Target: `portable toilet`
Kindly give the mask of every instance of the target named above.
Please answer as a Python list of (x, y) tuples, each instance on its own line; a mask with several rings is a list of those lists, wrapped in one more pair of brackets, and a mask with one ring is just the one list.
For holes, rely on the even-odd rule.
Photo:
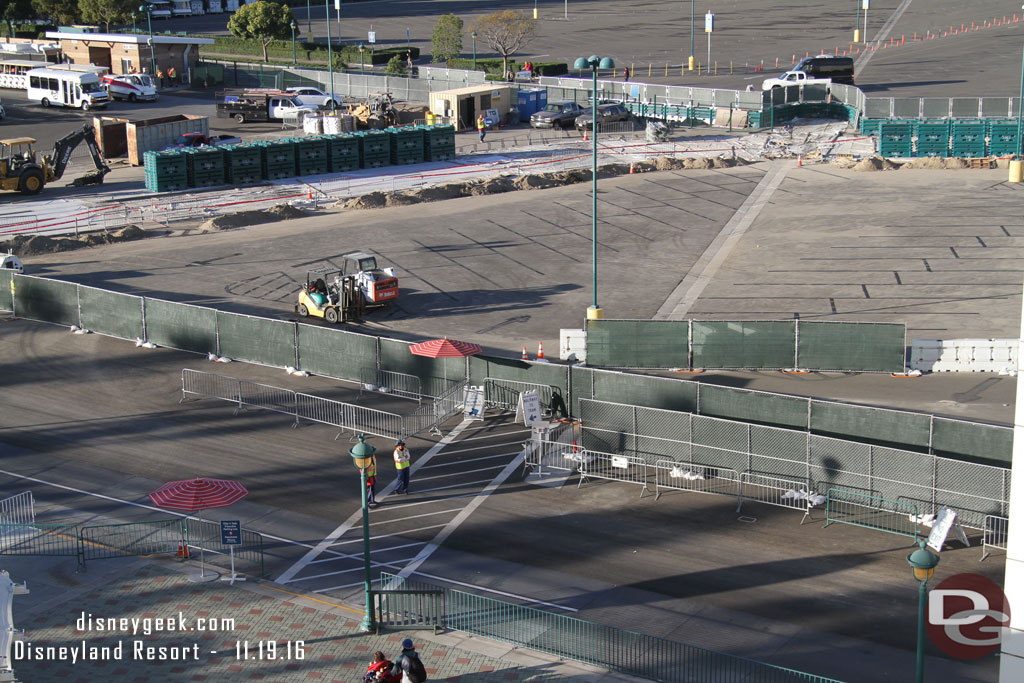
[(541, 89), (533, 88), (531, 89), (523, 89), (518, 92), (518, 97), (517, 106), (521, 120), (529, 121), (527, 120), (543, 106), (538, 106), (539, 95), (543, 93), (546, 102), (546, 89)]

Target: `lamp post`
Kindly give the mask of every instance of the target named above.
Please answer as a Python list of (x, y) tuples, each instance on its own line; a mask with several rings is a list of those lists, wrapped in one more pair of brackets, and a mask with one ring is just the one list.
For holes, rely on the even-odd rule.
[(131, 17), (132, 15), (133, 25), (133, 34), (137, 34), (137, 27), (136, 18), (137, 16), (135, 12), (132, 12)]
[[(477, 68), (477, 60), (476, 41), (477, 35), (476, 31), (472, 31), (471, 35), (473, 43), (473, 70), (475, 71)], [(1024, 83), (1024, 75), (1022, 75), (1022, 83)]]
[(597, 119), (598, 113), (597, 76), (599, 68), (610, 69), (615, 69), (615, 62), (610, 58), (593, 55), (588, 58), (577, 58), (574, 63), (574, 68), (581, 71), (588, 67), (592, 69), (593, 97), (593, 102), (591, 123), (593, 144), (592, 171), (592, 277), (593, 302), (587, 311), (587, 319), (603, 319), (603, 310), (598, 306), (597, 289), (597, 151), (597, 134), (598, 130)]
[(695, 68), (695, 50), (694, 46), (695, 42), (694, 23), (694, 0), (691, 0), (691, 6), (690, 29), (691, 41), (690, 54), (688, 62), (688, 69), (692, 72)]
[(329, 73), (331, 102), (331, 109), (334, 113), (336, 106), (333, 72), (333, 55), (332, 50), (330, 29), (329, 0), (325, 0), (326, 16), (327, 19), (326, 24), (328, 52)]
[(371, 581), (370, 544), (368, 513), (368, 504), (366, 492), (367, 484), (367, 469), (372, 463), (376, 449), (365, 442), (365, 435), (359, 435), (357, 444), (350, 449), (349, 454), (353, 459), (355, 465), (360, 471), (361, 488), (360, 490), (362, 517), (364, 572), (365, 616), (359, 628), (366, 633), (375, 629), (375, 623), (372, 600)]
[(313, 36), (311, 28), (311, 4), (310, 0), (307, 0), (307, 36), (309, 41), (313, 41)]
[(534, 21), (538, 19), (538, 0), (534, 0), (533, 17)]
[(364, 73), (364, 54), (366, 49), (364, 44), (360, 43), (359, 47), (360, 59), (360, 70), (361, 74)]
[(861, 0), (856, 0), (857, 12), (856, 24), (854, 36), (854, 43), (860, 43), (860, 20)]
[(925, 632), (925, 619), (927, 596), (927, 584), (940, 560), (939, 556), (927, 550), (925, 546), (925, 541), (919, 540), (919, 548), (907, 556), (907, 560), (913, 571), (914, 578), (919, 581), (918, 629), (917, 634), (916, 663), (916, 683), (924, 683), (924, 654)]
[(293, 54), (293, 66), (297, 65), (296, 55), (296, 51), (295, 32), (297, 27), (295, 22), (293, 20), (290, 25), (292, 37), (291, 38), (292, 42)]
[(156, 72), (155, 47), (153, 43), (153, 34), (152, 29), (151, 14), (155, 7), (149, 4), (144, 4), (139, 6), (139, 12), (146, 12), (149, 37), (149, 43), (151, 54), (151, 75), (155, 82), (156, 80)]

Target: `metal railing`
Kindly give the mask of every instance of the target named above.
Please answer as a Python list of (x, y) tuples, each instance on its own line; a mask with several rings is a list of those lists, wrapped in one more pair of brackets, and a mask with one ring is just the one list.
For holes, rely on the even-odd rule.
[(664, 490), (675, 490), (711, 494), (732, 496), (737, 498), (738, 506), (740, 501), (740, 475), (736, 470), (692, 463), (682, 463), (660, 459), (654, 464), (656, 501), (660, 498)]
[(892, 500), (866, 493), (830, 488), (826, 494), (826, 527), (834, 523), (842, 523), (909, 537), (916, 541), (918, 537), (918, 510), (916, 505), (902, 501)]
[(86, 526), (81, 528), (80, 533), (83, 551), (83, 559), (90, 560), (139, 556), (144, 557), (166, 553), (176, 554), (183, 551), (188, 542), (187, 526), (183, 518), (171, 518), (161, 520), (115, 524)]
[(80, 568), (84, 568), (84, 558), (82, 554), (82, 546), (76, 524), (34, 524), (0, 524), (0, 555), (35, 556), (75, 557)]
[(383, 393), (422, 402), (422, 391), (420, 378), (414, 375), (363, 366), (360, 370), (360, 398), (364, 391)]
[(488, 377), (484, 381), (484, 389), (485, 401), (487, 405), (505, 410), (516, 410), (522, 392), (537, 389), (542, 409), (547, 411), (550, 407), (552, 389), (551, 385), (538, 384)]
[(404, 630), (427, 629), (439, 633), (442, 627), (444, 611), (444, 591), (440, 589), (413, 590), (405, 589), (381, 589), (372, 591), (374, 603), (375, 619), (378, 634), (382, 628), (396, 628)]
[[(206, 561), (227, 568), (229, 548), (222, 544), (221, 527), (219, 522), (190, 517), (184, 520), (189, 547), (195, 549), (203, 548)], [(240, 534), (240, 543), (232, 547), (237, 572), (264, 579), (265, 573), (263, 538), (262, 534), (242, 527)]]
[(991, 549), (996, 549), (1006, 551), (1007, 547), (1009, 519), (1005, 517), (990, 515), (985, 518), (982, 542), (983, 548), (983, 554), (979, 561), (984, 561), (987, 557), (991, 555)]
[(649, 488), (649, 476), (647, 463), (642, 459), (631, 456), (598, 452), (587, 449), (583, 452), (579, 464), (580, 478), (577, 488), (581, 487), (588, 479), (601, 479), (615, 481), (619, 481), (641, 485), (640, 498)]
[(547, 439), (532, 438), (524, 444), (525, 451), (524, 464), (524, 469), (529, 468), (539, 475), (543, 475), (545, 468), (549, 470), (575, 472), (583, 459), (584, 453), (578, 445), (578, 425), (570, 423), (562, 423), (564, 426), (553, 434), (549, 433)]
[(740, 476), (740, 496), (737, 508), (737, 513), (741, 511), (742, 505), (745, 501), (757, 502), (805, 512), (800, 524), (811, 517), (811, 509), (825, 502), (824, 497), (814, 492), (807, 484), (806, 480), (802, 481), (781, 478), (753, 472), (743, 472)]
[(0, 501), (0, 523), (5, 524), (35, 524), (34, 499), (32, 491), (26, 491), (9, 497)]
[[(719, 683), (739, 681), (756, 681), (760, 683), (840, 683), (836, 680), (771, 665), (670, 640), (480, 596), (449, 588), (442, 588), (444, 595), (443, 627), (493, 639), (563, 658), (602, 667), (625, 674), (668, 683)], [(401, 578), (391, 574), (381, 573), (381, 585), (399, 585)], [(424, 582), (405, 581), (402, 585), (418, 589), (439, 588)]]
[(455, 380), (428, 403), (422, 404), (411, 413), (405, 415), (403, 421), (403, 437), (409, 437), (427, 430), (434, 434), (440, 435), (440, 425), (459, 413), (464, 405), (464, 391), (467, 384), (464, 380)]

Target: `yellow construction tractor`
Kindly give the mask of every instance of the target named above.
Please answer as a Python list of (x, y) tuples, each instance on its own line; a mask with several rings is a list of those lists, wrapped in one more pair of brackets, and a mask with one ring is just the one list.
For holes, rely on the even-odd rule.
[(298, 294), (295, 309), (299, 316), (304, 317), (311, 316), (321, 318), (332, 324), (353, 321), (357, 322), (361, 321), (365, 303), (364, 297), (355, 277), (350, 275), (342, 275), (340, 271), (308, 271), (306, 278), (306, 283)]
[(76, 179), (71, 183), (75, 186), (101, 183), (110, 169), (103, 161), (94, 137), (92, 126), (84, 125), (55, 142), (52, 154), (44, 155), (40, 161), (33, 147), (37, 140), (30, 137), (23, 137), (0, 140), (0, 188), (25, 194), (38, 194), (46, 184), (61, 178), (65, 171), (72, 152), (82, 141), (87, 144), (97, 170)]

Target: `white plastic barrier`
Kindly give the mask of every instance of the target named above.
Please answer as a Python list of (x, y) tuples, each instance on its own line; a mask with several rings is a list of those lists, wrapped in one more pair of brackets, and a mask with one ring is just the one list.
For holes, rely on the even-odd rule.
[(910, 368), (924, 372), (1006, 372), (1015, 371), (1017, 366), (1016, 353), (1018, 339), (914, 339), (911, 343)]

